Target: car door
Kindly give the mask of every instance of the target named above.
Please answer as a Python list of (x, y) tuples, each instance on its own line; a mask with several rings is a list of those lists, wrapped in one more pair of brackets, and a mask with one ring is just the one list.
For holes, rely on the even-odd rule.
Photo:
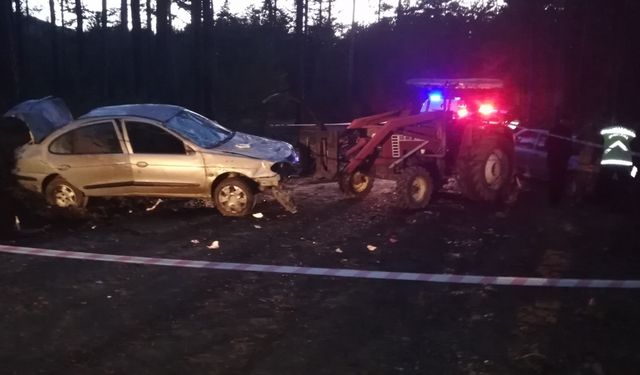
[(531, 166), (534, 159), (533, 155), (535, 152), (535, 146), (539, 136), (538, 132), (531, 130), (522, 130), (516, 134), (515, 141), (515, 149), (517, 169), (527, 177), (533, 177), (535, 168)]
[(532, 155), (532, 160), (531, 164), (532, 168), (532, 172), (535, 178), (542, 180), (546, 180), (548, 177), (547, 158), (547, 154), (548, 156), (546, 145), (548, 137), (548, 133), (540, 133), (537, 139)]
[(210, 196), (210, 191), (206, 184), (206, 177), (203, 159), (201, 154), (193, 150), (180, 139), (158, 125), (140, 120), (126, 120), (124, 123), (125, 143), (130, 153), (130, 161), (133, 172), (134, 192), (139, 195), (156, 196)]
[(72, 184), (90, 196), (109, 196), (126, 194), (126, 190), (132, 183), (132, 172), (127, 155), (123, 150), (123, 138), (113, 121), (102, 121), (90, 123), (66, 132), (52, 140), (47, 146), (47, 162), (64, 178)]

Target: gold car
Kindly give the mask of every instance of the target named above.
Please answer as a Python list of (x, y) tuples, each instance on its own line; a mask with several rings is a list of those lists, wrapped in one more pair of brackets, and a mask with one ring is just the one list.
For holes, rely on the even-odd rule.
[(57, 98), (48, 97), (43, 99), (23, 102), (4, 115), (22, 120), (29, 128), (32, 141), (16, 150), (16, 166), (14, 173), (23, 186), (44, 195), (49, 204), (61, 207), (84, 207), (89, 197), (135, 196), (213, 199), (218, 210), (225, 216), (244, 216), (252, 211), (258, 192), (270, 192), (290, 211), (296, 211), (286, 192), (281, 189), (281, 172), (298, 163), (298, 156), (291, 144), (229, 130), (214, 121), (179, 106), (154, 104), (139, 104), (102, 107), (93, 110), (74, 121), (63, 101)]

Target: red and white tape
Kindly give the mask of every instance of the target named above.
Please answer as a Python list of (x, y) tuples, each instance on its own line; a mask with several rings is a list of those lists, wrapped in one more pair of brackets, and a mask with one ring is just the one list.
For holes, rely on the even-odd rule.
[(131, 256), (56, 250), (0, 245), (0, 252), (36, 256), (122, 263), (177, 267), (270, 273), (353, 278), (414, 281), (440, 283), (490, 285), (548, 287), (585, 288), (615, 288), (636, 289), (640, 288), (640, 280), (575, 279), (523, 277), (493, 276), (442, 274), (376, 271), (370, 270), (344, 269), (288, 266), (219, 262)]

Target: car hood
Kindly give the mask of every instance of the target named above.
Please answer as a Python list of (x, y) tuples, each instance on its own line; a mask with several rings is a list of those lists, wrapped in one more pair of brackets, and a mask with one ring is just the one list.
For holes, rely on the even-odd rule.
[(224, 143), (211, 150), (213, 152), (222, 152), (231, 154), (240, 155), (252, 158), (274, 162), (280, 162), (285, 160), (293, 154), (293, 148), (289, 143), (238, 132), (236, 132), (233, 137)]
[(41, 99), (29, 100), (21, 103), (15, 106), (3, 115), (6, 117), (14, 117), (24, 122), (31, 132), (34, 142), (38, 143), (55, 130), (67, 124), (73, 120), (72, 114), (62, 99), (50, 96)]

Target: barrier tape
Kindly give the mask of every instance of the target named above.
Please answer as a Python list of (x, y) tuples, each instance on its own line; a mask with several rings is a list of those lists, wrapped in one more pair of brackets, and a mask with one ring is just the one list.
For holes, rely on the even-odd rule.
[(635, 289), (640, 288), (640, 280), (573, 279), (553, 278), (492, 276), (395, 272), (349, 269), (342, 269), (254, 264), (219, 262), (131, 256), (44, 249), (13, 246), (0, 245), (0, 252), (36, 256), (121, 263), (176, 267), (220, 270), (303, 275), (367, 279), (397, 280), (441, 283), (487, 285), (545, 287), (582, 288), (612, 288)]

